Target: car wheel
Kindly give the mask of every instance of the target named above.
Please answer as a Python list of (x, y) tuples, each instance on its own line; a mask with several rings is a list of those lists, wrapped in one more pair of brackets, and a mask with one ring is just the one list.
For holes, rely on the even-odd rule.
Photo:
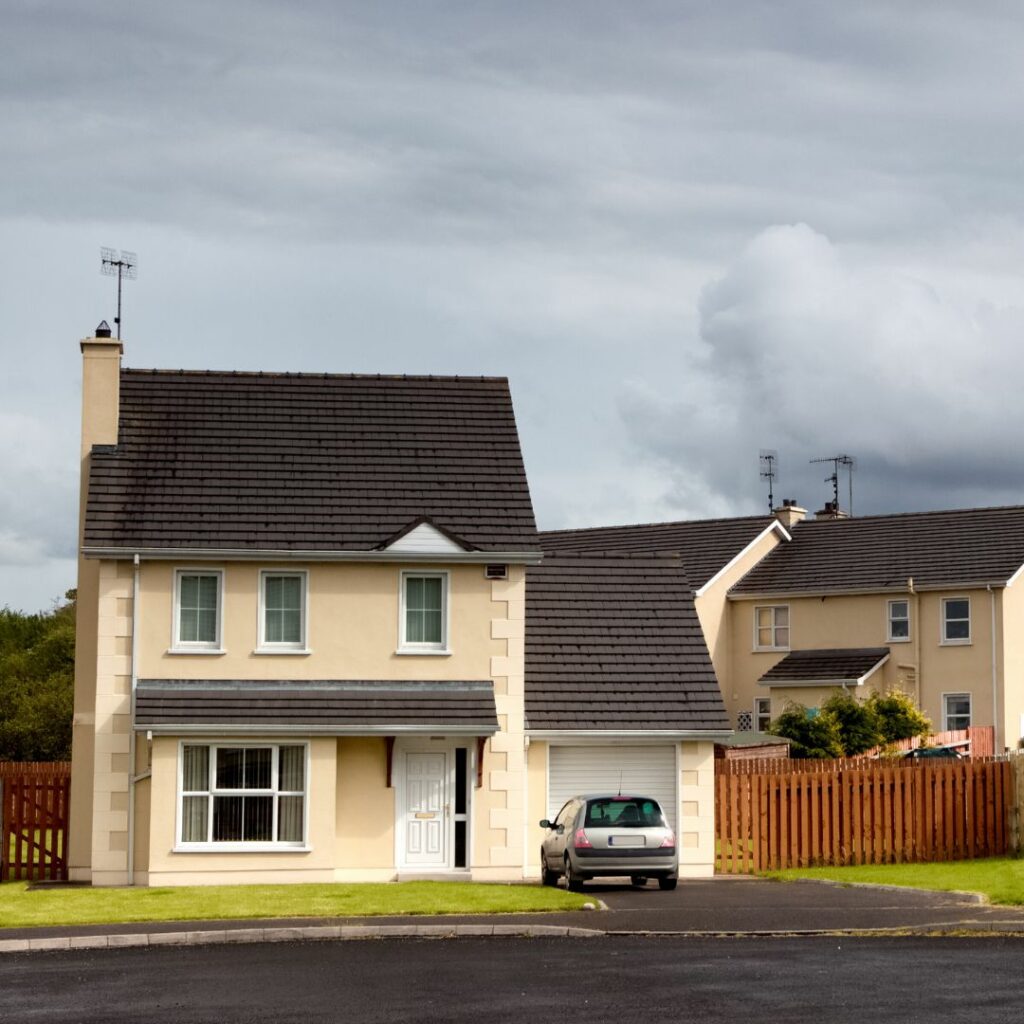
[(546, 886), (557, 886), (559, 877), (558, 873), (551, 870), (548, 866), (543, 851), (541, 855), (542, 863), (542, 884)]
[(635, 887), (642, 887), (646, 885), (648, 877), (640, 875), (633, 875), (630, 877), (631, 885)]
[(676, 889), (678, 880), (676, 877), (662, 877), (658, 879), (659, 888), (664, 891), (672, 891)]
[(564, 872), (566, 880), (567, 889), (572, 892), (581, 892), (583, 888), (583, 881), (578, 872), (573, 867), (570, 859), (567, 855), (565, 859), (565, 868)]

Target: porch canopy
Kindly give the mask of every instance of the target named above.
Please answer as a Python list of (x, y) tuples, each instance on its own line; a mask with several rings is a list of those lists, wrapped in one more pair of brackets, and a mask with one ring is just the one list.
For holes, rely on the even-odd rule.
[(759, 679), (759, 684), (771, 687), (863, 685), (867, 678), (883, 665), (890, 657), (890, 649), (883, 647), (804, 650), (790, 652)]
[(191, 680), (139, 679), (134, 700), (134, 729), (158, 734), (193, 735), (199, 733), (228, 734), (378, 735), (437, 734), (485, 737), (498, 732), (493, 680), (411, 681), (367, 680)]

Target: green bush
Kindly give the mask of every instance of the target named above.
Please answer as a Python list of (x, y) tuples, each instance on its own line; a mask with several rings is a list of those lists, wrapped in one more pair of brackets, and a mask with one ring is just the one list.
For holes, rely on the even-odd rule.
[(844, 752), (841, 740), (840, 722), (832, 712), (824, 709), (811, 718), (808, 714), (808, 709), (792, 702), (769, 726), (768, 733), (791, 739), (790, 750), (793, 758), (826, 759), (842, 757)]
[(917, 707), (910, 695), (901, 691), (893, 691), (887, 694), (872, 693), (867, 702), (872, 709), (877, 720), (882, 743), (889, 743), (917, 736), (926, 737), (932, 732), (931, 722)]
[(833, 715), (839, 724), (840, 740), (845, 756), (856, 756), (880, 744), (883, 738), (877, 713), (871, 701), (860, 701), (844, 690), (839, 690), (822, 705), (822, 710)]

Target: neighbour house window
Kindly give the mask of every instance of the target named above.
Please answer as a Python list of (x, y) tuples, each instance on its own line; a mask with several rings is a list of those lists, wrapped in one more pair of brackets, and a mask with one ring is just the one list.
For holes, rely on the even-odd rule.
[(260, 648), (274, 650), (304, 650), (306, 646), (306, 588), (307, 576), (305, 572), (288, 572), (264, 571), (261, 576)]
[(447, 652), (448, 644), (447, 606), (448, 602), (448, 574), (444, 572), (402, 572), (401, 597), (400, 649), (406, 652), (420, 653), (431, 652)]
[(303, 846), (305, 833), (306, 778), (306, 745), (272, 745), (250, 746), (206, 744), (184, 744), (182, 748), (181, 773), (180, 838), (181, 845), (262, 844), (278, 847)]
[(755, 608), (755, 649), (762, 650), (788, 649), (790, 645), (789, 632), (789, 607), (785, 605), (778, 606), (763, 606)]
[(942, 643), (949, 644), (961, 644), (970, 643), (971, 639), (970, 614), (970, 598), (947, 598), (942, 600)]
[(971, 727), (971, 693), (966, 693), (943, 694), (943, 730), (963, 730)]
[(888, 605), (888, 640), (897, 642), (909, 640), (910, 636), (909, 609), (909, 602), (903, 598), (899, 600), (889, 600)]
[(181, 650), (215, 650), (221, 647), (221, 607), (222, 573), (218, 571), (204, 571), (178, 570), (176, 575), (174, 648)]
[(771, 720), (771, 698), (755, 698), (754, 705), (754, 725), (755, 731), (762, 732), (766, 732)]

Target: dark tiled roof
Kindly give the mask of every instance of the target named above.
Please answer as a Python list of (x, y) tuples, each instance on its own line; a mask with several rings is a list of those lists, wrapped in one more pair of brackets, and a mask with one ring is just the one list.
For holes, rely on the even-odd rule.
[(498, 551), (539, 550), (535, 524), (507, 380), (500, 378), (447, 378), (193, 372), (122, 370), (119, 445), (93, 449), (85, 532), (86, 547), (149, 548), (173, 547), (270, 550), (372, 550), (421, 516), (474, 549)]
[(669, 557), (559, 554), (545, 557), (543, 564), (527, 568), (526, 629), (526, 711), (528, 728), (536, 730), (684, 730), (729, 728), (719, 689), (695, 610), (689, 584), (678, 559)]
[(1024, 506), (859, 517), (835, 520), (813, 520), (798, 524), (792, 531), (793, 541), (779, 545), (732, 588), (731, 594), (779, 594), (789, 592), (832, 592), (856, 589), (904, 589), (910, 576), (918, 587), (1006, 582), (1024, 562)]
[(200, 728), (263, 733), (306, 731), (314, 733), (359, 735), (438, 731), (491, 735), (498, 729), (492, 681), (413, 682), (328, 680), (295, 682), (287, 681), (224, 680), (187, 681), (159, 679), (139, 679), (136, 694), (135, 728), (168, 732)]
[(679, 554), (694, 588), (701, 587), (775, 520), (767, 515), (733, 518), (563, 530), (541, 532), (541, 544), (545, 551), (664, 553)]
[(871, 671), (890, 655), (889, 648), (874, 648), (828, 649), (791, 651), (759, 679), (760, 683), (775, 685), (791, 682), (806, 684), (818, 682), (826, 684), (852, 683)]

